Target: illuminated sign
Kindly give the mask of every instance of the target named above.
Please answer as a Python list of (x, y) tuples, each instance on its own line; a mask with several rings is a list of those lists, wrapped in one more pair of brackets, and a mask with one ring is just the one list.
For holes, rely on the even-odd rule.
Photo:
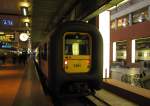
[(1, 42), (0, 44), (0, 48), (3, 48), (8, 49), (12, 48), (12, 45), (8, 43)]
[(12, 46), (10, 45), (3, 45), (0, 47), (5, 48), (12, 48)]
[(8, 26), (12, 26), (13, 25), (13, 21), (9, 19), (2, 19), (1, 21), (2, 25)]
[(3, 35), (1, 36), (0, 37), (0, 41), (3, 41), (10, 42), (14, 40), (14, 35)]

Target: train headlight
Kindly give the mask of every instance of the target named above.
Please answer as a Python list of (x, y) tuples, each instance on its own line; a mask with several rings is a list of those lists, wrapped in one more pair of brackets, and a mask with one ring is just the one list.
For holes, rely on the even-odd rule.
[(65, 62), (64, 62), (66, 66), (68, 63), (68, 61), (66, 59)]

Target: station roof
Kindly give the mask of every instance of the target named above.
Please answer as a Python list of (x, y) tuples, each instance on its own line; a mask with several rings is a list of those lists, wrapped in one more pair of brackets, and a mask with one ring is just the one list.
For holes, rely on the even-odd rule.
[[(48, 32), (54, 27), (61, 22), (62, 22), (62, 20), (68, 17), (67, 14), (68, 14), (75, 8), (77, 8), (76, 10), (78, 10), (79, 9), (75, 6), (79, 5), (79, 7), (82, 6), (87, 3), (89, 7), (90, 4), (92, 8), (96, 10), (97, 9), (105, 4), (109, 3), (111, 1), (115, 2), (116, 1), (116, 3), (123, 1), (123, 0), (95, 0), (96, 5), (91, 4), (92, 1), (93, 3), (93, 0), (82, 0), (82, 3), (81, 0), (1, 0), (0, 11), (0, 22), (1, 20), (0, 27), (0, 32), (24, 32), (28, 30), (31, 32), (31, 37), (33, 42), (39, 42), (45, 38)], [(30, 27), (26, 27), (25, 25), (26, 24), (22, 22), (22, 19), (25, 18), (22, 13), (21, 10), (20, 2), (29, 2), (30, 4), (28, 8), (28, 18), (32, 20), (31, 21)], [(94, 10), (90, 9), (86, 11), (84, 10), (86, 14), (85, 13), (83, 17), (77, 17), (79, 18), (77, 19), (82, 18), (86, 15), (92, 11)], [(94, 13), (93, 17), (95, 15)]]

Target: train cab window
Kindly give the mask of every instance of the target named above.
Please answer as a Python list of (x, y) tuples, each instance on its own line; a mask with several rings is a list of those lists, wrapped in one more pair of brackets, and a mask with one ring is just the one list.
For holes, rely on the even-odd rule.
[(90, 34), (86, 33), (76, 32), (66, 32), (64, 35), (64, 41), (63, 45), (64, 55), (63, 61), (64, 69), (65, 72), (70, 74), (73, 73), (86, 73), (90, 71), (91, 67), (91, 50), (92, 50), (91, 46), (92, 40)]
[(81, 34), (81, 36), (78, 34), (67, 34), (65, 37), (65, 55), (89, 55), (90, 53), (90, 46), (89, 43), (90, 45), (90, 40), (88, 39), (90, 39), (88, 34)]

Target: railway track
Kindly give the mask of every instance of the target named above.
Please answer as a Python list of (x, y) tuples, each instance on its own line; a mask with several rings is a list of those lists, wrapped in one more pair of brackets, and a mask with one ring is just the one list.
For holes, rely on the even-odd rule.
[(53, 101), (54, 106), (112, 106), (110, 105), (104, 101), (94, 95), (86, 97), (69, 98), (67, 98), (59, 100), (58, 99), (54, 100)]
[[(111, 105), (107, 103), (98, 97), (94, 95), (89, 95), (91, 96), (82, 97), (78, 97), (74, 98), (76, 97), (68, 98), (60, 99), (60, 100), (52, 98), (52, 99), (54, 106), (111, 106)], [(39, 76), (41, 83), (42, 84), (45, 95), (47, 95), (51, 96), (50, 92), (48, 90), (47, 86), (46, 86), (44, 81), (45, 81), (42, 76), (43, 76), (40, 72), (37, 66), (36, 66)]]

